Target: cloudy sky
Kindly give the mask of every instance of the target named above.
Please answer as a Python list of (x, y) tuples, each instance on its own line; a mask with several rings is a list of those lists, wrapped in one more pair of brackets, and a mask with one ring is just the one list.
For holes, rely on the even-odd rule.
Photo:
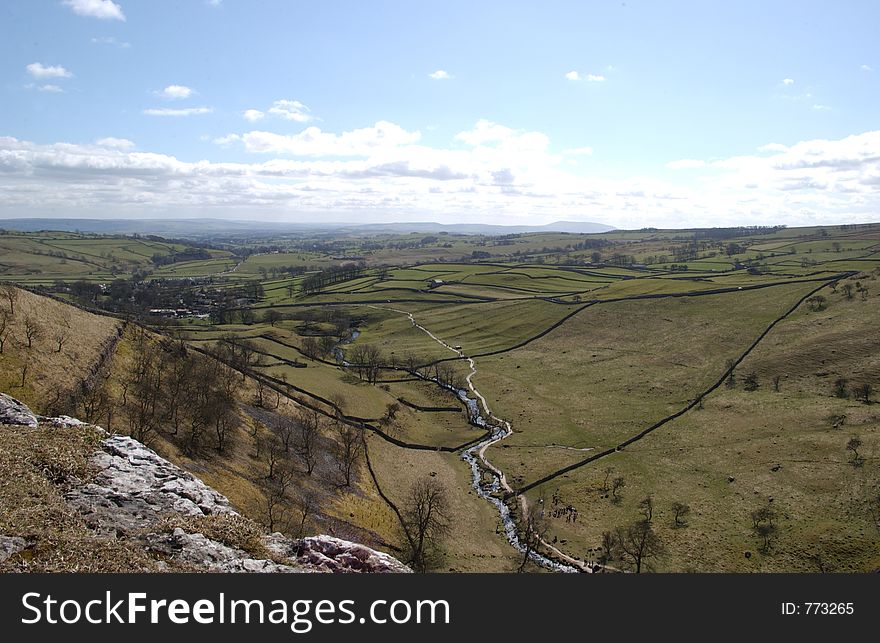
[(880, 220), (880, 2), (691, 1), (475, 1), (189, 0), (7, 0), (0, 7), (0, 217), (216, 217), (305, 221), (409, 221), (543, 223), (563, 219), (601, 222), (620, 227), (838, 223)]

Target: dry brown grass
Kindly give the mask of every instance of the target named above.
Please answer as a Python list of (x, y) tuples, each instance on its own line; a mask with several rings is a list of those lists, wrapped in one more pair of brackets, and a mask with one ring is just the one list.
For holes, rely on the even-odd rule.
[[(18, 298), (16, 302), (10, 337), (0, 358), (0, 390), (7, 392), (24, 402), (37, 412), (46, 413), (63, 401), (99, 358), (104, 347), (115, 335), (120, 322), (112, 318), (94, 315), (51, 299), (18, 289)], [(40, 327), (41, 336), (33, 340), (32, 346), (28, 349), (24, 322), (29, 318)], [(59, 352), (57, 337), (66, 337)], [(26, 364), (27, 370), (22, 387), (22, 368)], [(6, 302), (0, 299), (0, 305), (9, 310)]]
[(0, 564), (0, 571), (55, 572), (120, 572), (153, 571), (157, 569), (155, 562), (136, 545), (110, 537), (98, 536), (87, 528), (79, 514), (66, 504), (63, 497), (65, 489), (76, 481), (87, 479), (90, 474), (89, 455), (96, 450), (100, 436), (97, 432), (84, 427), (62, 428), (41, 427), (34, 428), (4, 426), (0, 432), (0, 471), (4, 472), (0, 484), (0, 535), (22, 537), (28, 544), (27, 548)]

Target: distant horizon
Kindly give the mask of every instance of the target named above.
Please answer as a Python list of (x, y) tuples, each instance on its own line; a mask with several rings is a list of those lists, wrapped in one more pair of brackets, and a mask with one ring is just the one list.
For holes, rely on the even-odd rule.
[[(767, 2), (587, 3), (570, 0), (541, 4), (524, 0), (403, 4), (380, 0), (368, 4), (224, 0), (164, 4), (122, 0), (0, 2), (3, 110), (0, 119), (0, 218), (101, 218), (199, 218), (380, 223), (411, 221), (497, 225), (540, 225), (558, 220), (594, 222), (622, 229), (768, 225), (806, 226), (872, 222), (880, 211), (880, 60), (875, 34), (880, 8), (876, 3), (811, 3), (808, 9)], [(168, 29), (169, 24), (198, 26), (193, 29)]]
[[(141, 217), (81, 217), (47, 216), (12, 217), (0, 215), (0, 229), (4, 221), (41, 221), (113, 223), (118, 222), (163, 223), (184, 223), (196, 225), (200, 223), (212, 223), (265, 224), (275, 226), (301, 226), (319, 228), (345, 228), (395, 226), (399, 227), (416, 226), (509, 228), (547, 228), (557, 225), (569, 225), (600, 226), (608, 229), (594, 232), (571, 234), (598, 234), (617, 231), (622, 232), (650, 229), (665, 230), (687, 230), (696, 229), (765, 227), (769, 228), (780, 227), (794, 228), (807, 227), (829, 227), (845, 225), (880, 225), (880, 220), (853, 223), (844, 221), (803, 225), (790, 225), (770, 222), (763, 224), (723, 226), (654, 226), (648, 225), (637, 228), (622, 228), (594, 221), (566, 219), (560, 219), (546, 223), (531, 223), (523, 222), (511, 223), (445, 222), (437, 220), (364, 221), (343, 220), (337, 221), (291, 220), (226, 217), (195, 217), (177, 216), (145, 218)], [(548, 232), (567, 232), (560, 230), (548, 230)]]

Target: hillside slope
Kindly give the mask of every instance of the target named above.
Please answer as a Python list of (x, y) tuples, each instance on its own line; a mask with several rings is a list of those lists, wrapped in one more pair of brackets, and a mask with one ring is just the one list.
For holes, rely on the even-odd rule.
[(293, 540), (279, 533), (267, 534), (254, 522), (238, 514), (221, 494), (130, 437), (107, 434), (103, 429), (65, 416), (53, 418), (34, 415), (26, 405), (4, 394), (0, 394), (0, 471), (4, 472), (0, 492), (0, 571), (100, 572), (165, 571), (253, 572), (409, 572), (408, 568), (388, 555), (351, 542), (324, 536)]

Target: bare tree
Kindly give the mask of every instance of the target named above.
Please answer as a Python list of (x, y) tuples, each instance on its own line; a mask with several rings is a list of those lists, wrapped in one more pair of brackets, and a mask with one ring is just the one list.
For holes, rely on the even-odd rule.
[(849, 394), (847, 386), (848, 384), (848, 380), (844, 378), (837, 378), (834, 383), (834, 388), (833, 392), (834, 396), (843, 399), (847, 398)]
[(777, 529), (773, 521), (776, 519), (776, 513), (769, 504), (751, 512), (750, 516), (752, 521), (752, 532), (762, 540), (761, 551), (766, 553), (771, 549), (772, 538), (775, 534)]
[(873, 393), (873, 385), (867, 382), (866, 382), (853, 387), (853, 393), (856, 398), (861, 400), (865, 404), (870, 404), (871, 402), (870, 398)]
[(273, 308), (268, 309), (263, 317), (263, 322), (268, 323), (274, 328), (283, 318), (281, 312)]
[(674, 517), (673, 526), (676, 527), (682, 527), (687, 525), (687, 517), (690, 513), (690, 506), (681, 502), (674, 502), (671, 507), (673, 512)]
[(407, 562), (416, 572), (425, 572), (434, 564), (442, 540), (450, 531), (448, 492), (443, 484), (434, 478), (427, 476), (415, 481), (411, 487), (401, 513), (407, 552)]
[(110, 405), (105, 386), (105, 381), (103, 380), (98, 384), (90, 384), (85, 380), (81, 380), (78, 387), (76, 402), (77, 413), (83, 420), (89, 423), (95, 423), (107, 412)]
[(302, 342), (302, 348), (303, 352), (309, 359), (316, 360), (321, 352), (320, 342), (313, 337), (306, 337)]
[(608, 482), (611, 475), (614, 473), (615, 469), (612, 467), (607, 467), (603, 469), (604, 477), (602, 489), (604, 493), (608, 493), (609, 487)]
[(335, 446), (333, 450), (337, 469), (340, 475), (340, 486), (350, 487), (353, 473), (363, 454), (364, 447), (363, 430), (359, 427), (353, 426), (338, 419), (335, 423)]
[(517, 531), (523, 548), (522, 552), (523, 556), (517, 571), (522, 574), (531, 556), (545, 539), (549, 530), (549, 521), (545, 515), (543, 497), (537, 502), (530, 504), (527, 511), (517, 521)]
[(607, 565), (614, 557), (616, 550), (616, 541), (614, 533), (610, 531), (604, 531), (602, 535), (602, 542), (600, 546), (600, 553), (597, 562), (603, 566)]
[(266, 467), (266, 473), (265, 478), (268, 480), (274, 480), (282, 464), (284, 456), (284, 450), (283, 446), (276, 436), (272, 436), (263, 447), (263, 456)]
[(333, 337), (328, 335), (325, 335), (320, 337), (318, 341), (319, 345), (319, 355), (326, 358), (331, 355), (336, 345), (336, 341)]
[(24, 320), (25, 335), (27, 343), (27, 348), (31, 348), (34, 341), (40, 340), (44, 335), (44, 331), (43, 327), (38, 320), (29, 315), (27, 315)]
[(650, 522), (653, 518), (654, 504), (653, 496), (649, 493), (644, 499), (639, 502), (639, 509), (643, 516), (646, 521)]
[(858, 449), (862, 447), (862, 442), (861, 438), (857, 436), (852, 436), (846, 444), (846, 449), (852, 452), (850, 459), (850, 463), (855, 467), (861, 466), (864, 462), (862, 456), (858, 453)]
[(297, 429), (296, 422), (292, 417), (281, 416), (274, 428), (274, 432), (283, 447), (285, 453), (289, 453), (293, 444), (293, 440)]
[(293, 478), (292, 470), (285, 466), (279, 466), (271, 479), (263, 486), (263, 513), (266, 526), (270, 532), (285, 531), (289, 528), (291, 517), (289, 513), (287, 498), (287, 490)]
[(19, 294), (19, 290), (14, 286), (10, 284), (2, 284), (0, 287), (0, 297), (6, 300), (9, 307), (10, 318), (15, 316), (15, 305), (18, 300)]
[(651, 522), (646, 520), (640, 520), (626, 527), (618, 527), (615, 532), (617, 545), (622, 560), (631, 564), (636, 573), (640, 573), (643, 567), (647, 568), (649, 560), (663, 553), (664, 546), (660, 538), (653, 529)]
[(317, 411), (310, 409), (302, 409), (297, 415), (296, 425), (299, 429), (295, 439), (294, 452), (305, 466), (307, 475), (311, 475), (317, 463), (317, 447), (322, 426), (321, 417)]
[(619, 502), (620, 499), (619, 492), (626, 484), (624, 476), (618, 476), (613, 479), (611, 489), (613, 502)]
[(314, 515), (319, 510), (319, 500), (316, 494), (310, 490), (302, 489), (296, 496), (294, 500), (294, 507), (299, 515), (299, 523), (295, 537), (302, 538), (305, 534), (305, 530), (306, 524), (310, 516)]
[(6, 342), (11, 333), (11, 327), (12, 315), (6, 309), (0, 309), (0, 354), (3, 354)]

